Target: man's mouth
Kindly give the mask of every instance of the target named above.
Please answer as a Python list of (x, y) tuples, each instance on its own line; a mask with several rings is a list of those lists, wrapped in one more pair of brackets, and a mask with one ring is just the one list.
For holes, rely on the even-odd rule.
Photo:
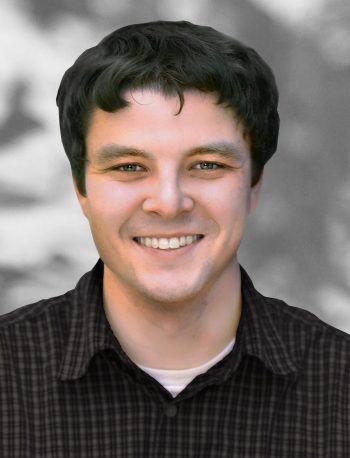
[(173, 250), (181, 248), (190, 245), (204, 237), (204, 235), (200, 234), (194, 235), (182, 235), (178, 237), (172, 237), (168, 238), (164, 237), (152, 237), (154, 236), (146, 237), (134, 237), (134, 240), (139, 244), (147, 247), (152, 248), (163, 250)]

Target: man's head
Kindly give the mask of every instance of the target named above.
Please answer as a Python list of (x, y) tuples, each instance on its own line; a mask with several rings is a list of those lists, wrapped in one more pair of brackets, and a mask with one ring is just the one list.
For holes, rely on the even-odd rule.
[(276, 149), (278, 125), (277, 92), (271, 71), (254, 51), (212, 29), (185, 23), (157, 22), (126, 27), (109, 35), (96, 47), (85, 52), (65, 75), (58, 96), (63, 144), (71, 161), (78, 199), (89, 222), (96, 246), (104, 265), (104, 288), (124, 304), (127, 297), (134, 303), (172, 307), (217, 300), (217, 295), (230, 301), (232, 289), (240, 274), (236, 254), (244, 233), (246, 218), (255, 207), (259, 194), (263, 166)]
[(279, 119), (277, 110), (278, 94), (274, 78), (271, 70), (255, 51), (239, 42), (209, 27), (195, 25), (188, 22), (176, 22), (160, 21), (150, 23), (130, 25), (115, 31), (106, 37), (96, 46), (84, 52), (64, 75), (57, 97), (57, 103), (59, 108), (61, 133), (64, 147), (71, 164), (74, 177), (81, 195), (85, 193), (86, 138), (92, 114), (97, 107), (107, 112), (115, 112), (128, 105), (125, 95), (129, 90), (146, 88), (158, 91), (165, 95), (178, 95), (180, 102), (180, 112), (184, 101), (184, 92), (194, 89), (215, 95), (218, 104), (233, 108), (233, 121), (242, 124), (244, 135), (249, 144), (252, 163), (252, 182), (253, 186), (259, 179), (264, 165), (276, 150), (278, 137)]

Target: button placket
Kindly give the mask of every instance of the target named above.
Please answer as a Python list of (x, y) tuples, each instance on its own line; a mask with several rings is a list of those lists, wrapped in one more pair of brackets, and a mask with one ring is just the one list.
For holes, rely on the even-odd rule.
[(168, 418), (172, 418), (176, 416), (178, 411), (178, 407), (174, 404), (170, 404), (165, 407), (165, 414)]

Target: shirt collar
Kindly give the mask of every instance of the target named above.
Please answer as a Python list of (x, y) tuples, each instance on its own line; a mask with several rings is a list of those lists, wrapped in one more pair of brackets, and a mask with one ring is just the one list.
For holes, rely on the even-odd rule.
[(301, 365), (303, 356), (306, 350), (304, 343), (306, 339), (300, 338), (303, 332), (302, 325), (297, 338), (291, 340), (291, 335), (289, 327), (289, 322), (286, 322), (286, 315), (281, 313), (281, 308), (287, 306), (282, 301), (275, 299), (265, 297), (257, 291), (245, 270), (241, 266), (242, 302), (242, 314), (237, 333), (237, 345), (242, 356), (246, 354), (258, 358), (269, 370), (278, 375), (286, 375), (292, 373), (296, 373)]
[[(82, 277), (74, 290), (67, 294), (70, 305), (69, 330), (63, 356), (58, 373), (58, 379), (63, 380), (74, 380), (84, 375), (93, 356), (100, 351), (107, 349), (114, 349), (125, 363), (130, 364), (130, 360), (121, 348), (110, 327), (104, 312), (102, 297), (103, 262), (99, 260), (93, 269)], [(288, 325), (279, 313), (280, 301), (266, 298), (257, 292), (245, 270), (241, 267), (242, 291), (242, 314), (237, 333), (236, 344), (232, 353), (236, 360), (231, 369), (237, 366), (244, 355), (251, 355), (261, 360), (268, 369), (277, 374), (284, 375), (297, 371), (300, 364), (300, 354), (303, 353), (298, 345), (291, 345), (286, 334)]]
[(102, 287), (103, 273), (103, 263), (100, 259), (93, 269), (82, 277), (79, 281), (75, 289), (68, 293), (69, 307), (71, 315), (69, 318), (69, 329), (66, 346), (57, 377), (62, 380), (74, 380), (84, 375), (93, 356), (100, 351), (107, 349), (116, 349), (121, 350), (118, 343), (113, 334), (106, 317), (103, 306), (103, 291)]

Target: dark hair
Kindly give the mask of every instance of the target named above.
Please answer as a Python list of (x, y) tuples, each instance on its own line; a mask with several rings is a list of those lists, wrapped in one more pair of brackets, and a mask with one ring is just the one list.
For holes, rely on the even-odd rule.
[(211, 28), (197, 25), (184, 21), (178, 22), (159, 21), (147, 23), (130, 25), (119, 29), (106, 36), (98, 45), (85, 51), (64, 74), (57, 96), (62, 141), (80, 192), (85, 195), (85, 139), (92, 111), (97, 107), (112, 113), (129, 104), (123, 97), (126, 90), (145, 87), (154, 88), (166, 94), (178, 94), (180, 101), (180, 112), (184, 102), (184, 91), (190, 89), (217, 93), (217, 103), (232, 107), (237, 121), (243, 125), (244, 133), (249, 140), (252, 160), (252, 185), (258, 181), (265, 164), (277, 148), (279, 118), (277, 110), (278, 92), (272, 71), (260, 56), (251, 48), (244, 45), (238, 41)]

